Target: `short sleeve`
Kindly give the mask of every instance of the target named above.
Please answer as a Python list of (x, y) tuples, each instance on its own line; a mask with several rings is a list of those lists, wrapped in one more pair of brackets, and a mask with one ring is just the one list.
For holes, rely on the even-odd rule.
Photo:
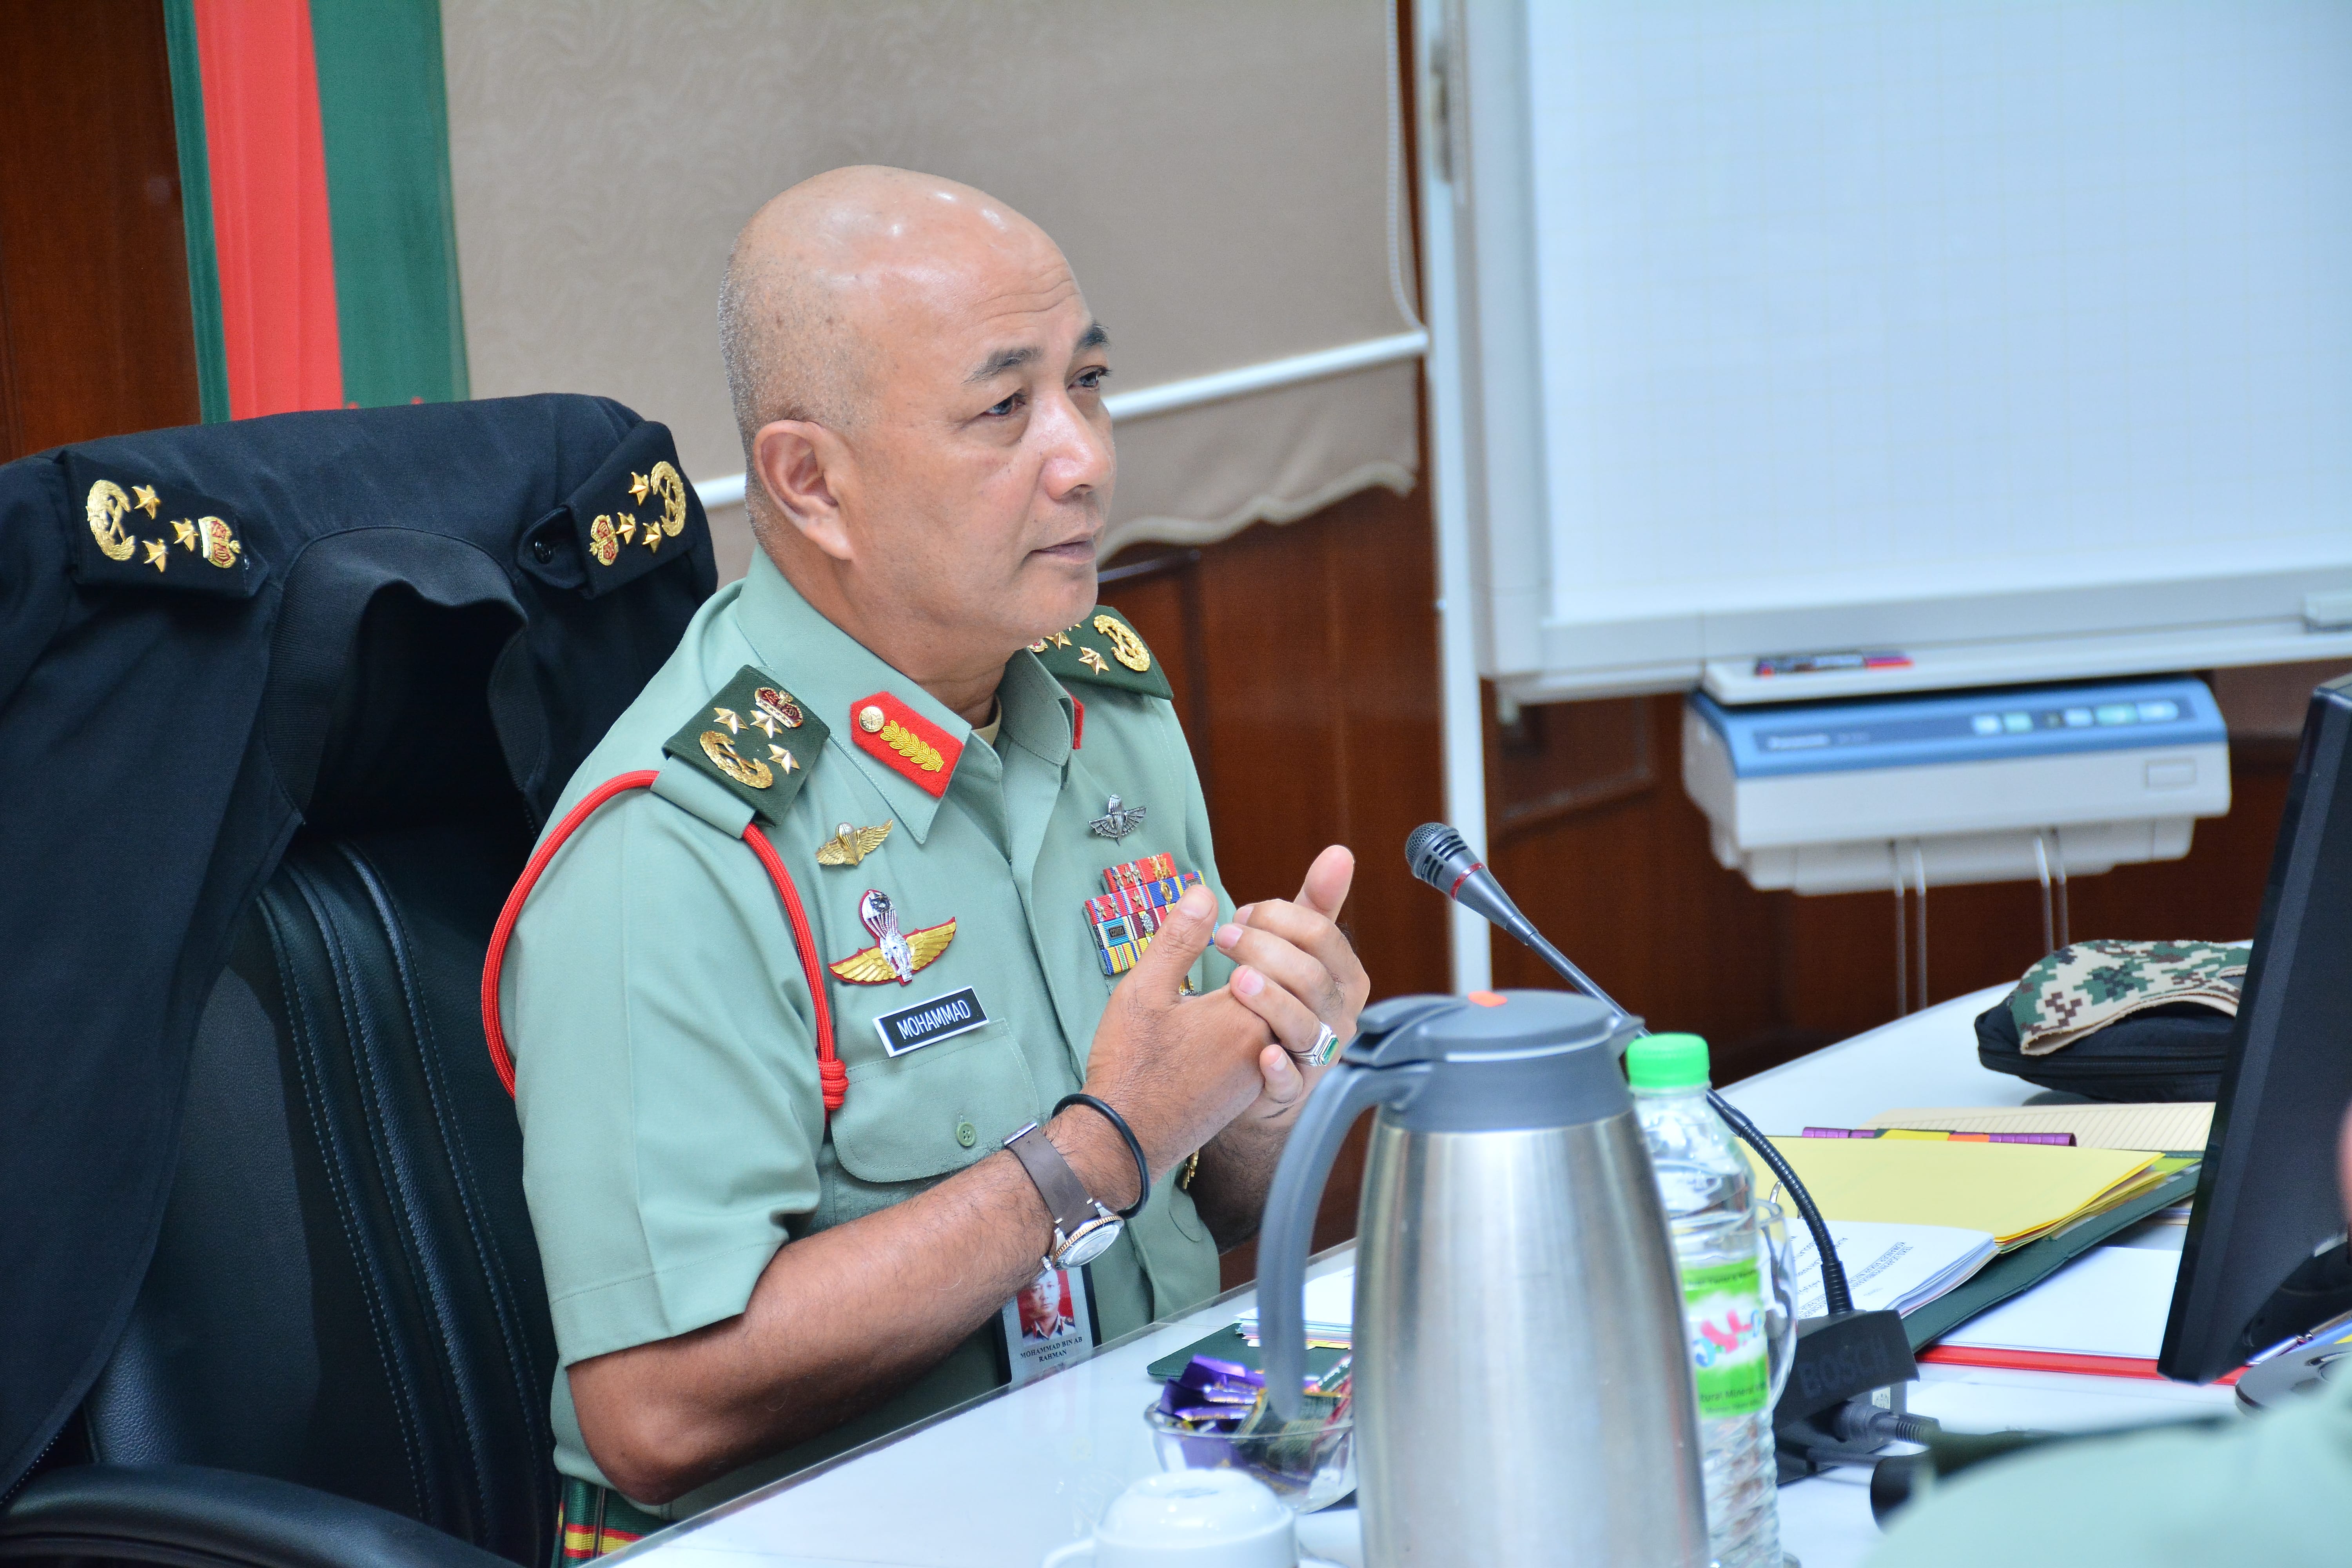
[(741, 1312), (793, 1219), (817, 1207), (824, 1117), (809, 999), (775, 892), (750, 847), (665, 801), (639, 793), (608, 803), (562, 848), (523, 907), (503, 974), (503, 1016), (515, 1057), (527, 1198), (540, 1247), (562, 1364), (675, 1336)]

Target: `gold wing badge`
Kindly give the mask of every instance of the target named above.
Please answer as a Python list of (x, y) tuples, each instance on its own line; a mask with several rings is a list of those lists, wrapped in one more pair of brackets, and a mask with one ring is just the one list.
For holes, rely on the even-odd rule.
[(854, 867), (861, 863), (864, 858), (877, 850), (894, 826), (894, 821), (887, 821), (877, 827), (857, 827), (847, 822), (839, 823), (835, 836), (820, 845), (815, 855), (818, 865)]
[(929, 964), (946, 950), (955, 934), (956, 922), (952, 918), (940, 924), (901, 934), (893, 900), (877, 889), (867, 889), (858, 906), (860, 921), (877, 943), (827, 966), (838, 979), (856, 984), (910, 984), (914, 973)]

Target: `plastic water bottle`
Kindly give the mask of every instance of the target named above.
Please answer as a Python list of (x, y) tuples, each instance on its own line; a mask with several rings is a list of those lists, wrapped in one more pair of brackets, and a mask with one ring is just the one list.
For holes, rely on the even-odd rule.
[(1638, 1038), (1624, 1058), (1636, 1115), (1644, 1132), (1676, 1245), (1697, 1394), (1711, 1556), (1715, 1568), (1780, 1568), (1777, 1503), (1777, 1465), (1769, 1404), (1769, 1374), (1765, 1339), (1765, 1287), (1759, 1264), (1750, 1172), (1729, 1128), (1707, 1102), (1709, 1058), (1706, 1041), (1692, 1034), (1662, 1034)]

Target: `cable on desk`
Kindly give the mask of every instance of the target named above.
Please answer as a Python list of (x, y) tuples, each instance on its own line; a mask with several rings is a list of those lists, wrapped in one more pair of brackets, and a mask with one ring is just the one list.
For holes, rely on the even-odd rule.
[(1809, 1192), (1783, 1155), (1744, 1113), (1732, 1105), (1717, 1089), (1708, 1089), (1709, 1103), (1742, 1140), (1753, 1149), (1788, 1191), (1814, 1241), (1822, 1279), (1827, 1313), (1834, 1315), (1853, 1310), (1848, 1279), (1825, 1221)]

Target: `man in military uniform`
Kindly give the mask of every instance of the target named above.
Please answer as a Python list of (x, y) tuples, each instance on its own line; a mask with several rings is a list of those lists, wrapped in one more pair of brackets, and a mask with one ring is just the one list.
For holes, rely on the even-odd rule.
[[(1334, 921), (1353, 872), (1346, 849), (1324, 850), (1297, 896), (1234, 910), (1219, 882), (1202, 795), (1157, 660), (1131, 626), (1093, 597), (1115, 461), (1102, 390), (1108, 346), (1057, 247), (1028, 220), (973, 189), (896, 170), (848, 169), (795, 186), (753, 217), (732, 254), (719, 310), (759, 548), (747, 578), (719, 592), (566, 791), (558, 819), (615, 775), (658, 768), (658, 781), (601, 805), (562, 846), (520, 914), (500, 993), (524, 1133), (525, 1173), (562, 1364), (553, 1394), (569, 1556), (586, 1556), (1003, 1382), (1003, 1309), (1045, 1266), (1086, 1268), (1101, 1338), (1188, 1310), (1218, 1288), (1217, 1251), (1249, 1236), (1296, 1109), (1366, 998), (1369, 981)], [(607, 524), (615, 560), (635, 543), (626, 492)]]

